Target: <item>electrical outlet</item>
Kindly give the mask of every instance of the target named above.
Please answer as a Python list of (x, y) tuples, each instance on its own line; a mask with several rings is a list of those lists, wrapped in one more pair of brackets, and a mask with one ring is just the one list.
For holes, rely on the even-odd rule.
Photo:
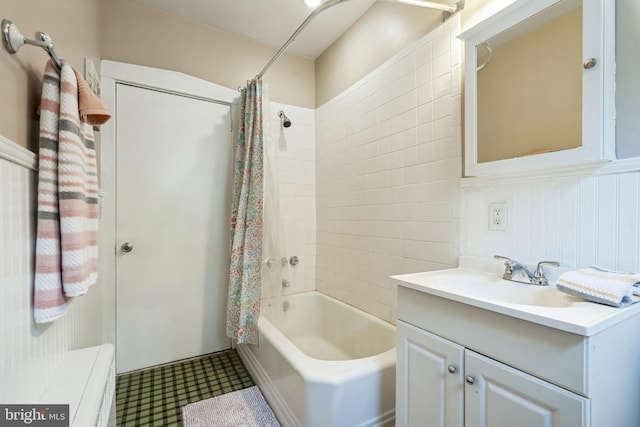
[(500, 230), (504, 231), (507, 230), (507, 202), (501, 202), (499, 203), (491, 203), (489, 206), (489, 230)]

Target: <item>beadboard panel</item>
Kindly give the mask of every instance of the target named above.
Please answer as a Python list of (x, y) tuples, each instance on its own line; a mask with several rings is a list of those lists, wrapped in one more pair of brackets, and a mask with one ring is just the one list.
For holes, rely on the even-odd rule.
[(395, 285), (388, 275), (448, 268), (456, 265), (459, 251), (459, 229), (461, 158), (461, 118), (460, 43), (455, 37), (458, 33), (458, 18), (454, 17), (445, 24), (408, 47), (349, 89), (316, 110), (317, 290), (395, 324), (397, 300)]
[[(626, 271), (640, 271), (640, 265), (640, 172), (622, 172), (610, 174), (573, 176), (555, 179), (550, 178), (517, 183), (494, 184), (490, 187), (463, 187), (461, 222), (462, 226), (461, 254), (489, 257), (499, 253), (529, 264), (544, 260), (558, 260), (564, 268), (578, 268), (596, 264), (604, 268)], [(488, 229), (489, 220), (488, 207), (491, 202), (508, 202), (508, 231), (492, 231)]]
[(65, 352), (101, 342), (100, 325), (101, 319), (99, 305), (97, 311), (95, 301), (99, 301), (99, 291), (92, 289), (95, 296), (86, 296), (84, 301), (75, 301), (67, 315), (51, 324), (37, 325), (33, 321), (32, 298), (35, 239), (35, 188), (36, 172), (25, 162), (21, 164), (2, 158), (0, 162), (0, 369), (0, 403), (21, 403), (36, 402), (55, 373), (55, 367)]

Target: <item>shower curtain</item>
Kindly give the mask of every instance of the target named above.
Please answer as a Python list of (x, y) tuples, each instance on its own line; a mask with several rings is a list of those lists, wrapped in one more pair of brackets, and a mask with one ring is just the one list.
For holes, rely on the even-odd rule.
[(263, 242), (264, 176), (264, 146), (265, 136), (263, 118), (263, 102), (267, 91), (259, 78), (247, 82), (247, 87), (241, 90), (240, 125), (236, 145), (232, 199), (231, 224), (230, 228), (231, 242), (231, 255), (229, 273), (229, 288), (227, 308), (227, 336), (237, 339), (238, 343), (257, 344), (258, 340), (257, 324), (260, 311), (261, 285), (261, 269)]

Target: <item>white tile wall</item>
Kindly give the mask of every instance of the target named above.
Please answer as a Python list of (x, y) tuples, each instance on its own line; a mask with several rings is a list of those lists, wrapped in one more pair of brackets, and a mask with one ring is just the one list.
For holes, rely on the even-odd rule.
[[(290, 282), (290, 287), (282, 289), (284, 295), (316, 290), (316, 220), (315, 167), (315, 135), (314, 110), (277, 103), (270, 103), (270, 134), (277, 153), (277, 182), (279, 182), (279, 209), (282, 256), (288, 257), (297, 256), (301, 262), (296, 266), (287, 265), (283, 270), (283, 277)], [(282, 128), (278, 114), (281, 109), (292, 122), (290, 127)], [(274, 288), (267, 288), (267, 296), (280, 296), (279, 282)]]
[(459, 27), (458, 17), (454, 17), (436, 30), (414, 43), (339, 96), (316, 110), (317, 204), (317, 289), (395, 324), (396, 314), (396, 288), (388, 275), (446, 268), (456, 265), (459, 249), (459, 208), (461, 165), (461, 117), (460, 42), (455, 38)]
[[(34, 189), (36, 174), (34, 170), (0, 158), (0, 403), (23, 403), (36, 402), (55, 372), (55, 367), (63, 352), (101, 343), (101, 322), (99, 300), (99, 289), (94, 289), (81, 301), (76, 301), (67, 315), (51, 324), (37, 325), (33, 322), (32, 293), (35, 234), (35, 215)], [(0, 145), (13, 144), (0, 141)]]
[[(518, 183), (508, 183), (486, 187), (464, 188), (462, 202), (462, 229), (461, 252), (466, 255), (490, 257), (496, 254), (505, 255), (530, 264), (543, 260), (558, 260), (565, 268), (577, 268), (593, 265), (624, 271), (640, 271), (640, 172), (623, 172), (603, 175), (588, 175), (551, 179), (542, 179)], [(508, 231), (489, 231), (488, 226), (488, 204), (497, 201), (506, 201), (508, 205)]]

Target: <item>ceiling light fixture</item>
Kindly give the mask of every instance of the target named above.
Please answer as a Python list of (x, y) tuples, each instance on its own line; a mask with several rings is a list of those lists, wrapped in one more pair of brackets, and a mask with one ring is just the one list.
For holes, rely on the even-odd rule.
[(322, 0), (304, 0), (305, 4), (309, 7), (311, 8), (315, 8), (321, 4)]

